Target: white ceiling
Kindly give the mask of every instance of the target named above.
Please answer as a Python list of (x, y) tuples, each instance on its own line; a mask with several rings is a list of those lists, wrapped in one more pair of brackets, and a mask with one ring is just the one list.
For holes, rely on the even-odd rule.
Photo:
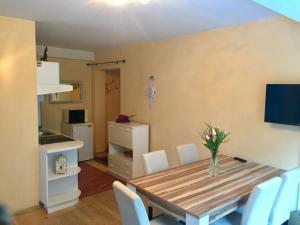
[(98, 0), (0, 0), (0, 15), (30, 19), (37, 21), (37, 43), (41, 45), (45, 45), (86, 50), (95, 50), (103, 48), (113, 47), (131, 43), (142, 42), (160, 39), (199, 32), (217, 28), (253, 22), (259, 20), (276, 16), (278, 15), (250, 0), (153, 0), (146, 4), (135, 3), (124, 7), (112, 7)]

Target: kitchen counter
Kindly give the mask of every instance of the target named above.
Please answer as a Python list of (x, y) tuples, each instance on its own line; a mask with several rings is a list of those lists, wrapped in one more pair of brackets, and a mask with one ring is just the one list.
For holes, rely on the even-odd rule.
[[(40, 141), (39, 148), (40, 150), (47, 151), (47, 153), (52, 153), (59, 152), (68, 151), (72, 149), (78, 149), (82, 148), (84, 144), (82, 141), (76, 140), (70, 137), (45, 129), (44, 129), (40, 131), (39, 136), (39, 143)], [(50, 141), (49, 143), (46, 141)]]
[[(59, 134), (45, 129), (40, 131), (39, 136), (40, 146), (39, 144), (40, 166), (40, 203), (46, 210), (49, 213), (74, 205), (78, 203), (81, 192), (78, 187), (78, 174), (80, 173), (81, 169), (78, 164), (78, 152), (83, 146), (83, 142), (61, 134)], [(56, 174), (57, 158), (62, 155), (66, 160), (65, 164), (66, 170), (63, 174)]]
[(76, 140), (72, 141), (56, 143), (41, 145), (39, 145), (40, 150), (43, 150), (48, 152), (49, 153), (61, 152), (70, 150), (71, 149), (79, 149), (83, 147), (83, 142), (81, 141)]

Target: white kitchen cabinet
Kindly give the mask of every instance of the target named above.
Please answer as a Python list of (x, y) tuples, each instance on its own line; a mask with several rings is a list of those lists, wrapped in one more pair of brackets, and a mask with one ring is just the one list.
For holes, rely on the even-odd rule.
[(60, 83), (59, 70), (59, 63), (55, 62), (50, 62), (38, 61), (37, 64), (37, 83), (40, 84), (58, 84)]
[(83, 147), (79, 150), (79, 161), (84, 161), (92, 159), (94, 156), (93, 132), (93, 123), (81, 123), (75, 124), (63, 123), (62, 128), (62, 133), (75, 139), (78, 140), (82, 141), (84, 143)]
[[(40, 145), (40, 203), (46, 210), (49, 213), (71, 206), (78, 203), (81, 192), (78, 188), (78, 175), (82, 169), (78, 165), (78, 149), (82, 147), (83, 143), (79, 141), (70, 141), (72, 142), (56, 143), (54, 144)], [(55, 164), (56, 158), (62, 153), (67, 159), (67, 170), (66, 174), (56, 174), (55, 169)]]
[(63, 84), (60, 84), (59, 65), (59, 63), (54, 62), (50, 62), (38, 61), (37, 64), (37, 95), (43, 95), (47, 94), (65, 92), (74, 90), (72, 85)]
[(149, 152), (149, 125), (147, 124), (137, 123), (133, 122), (124, 124), (110, 121), (108, 123), (108, 137), (109, 145), (108, 166), (108, 170), (113, 174), (124, 180), (126, 180), (140, 176), (144, 174), (142, 159), (142, 154)]

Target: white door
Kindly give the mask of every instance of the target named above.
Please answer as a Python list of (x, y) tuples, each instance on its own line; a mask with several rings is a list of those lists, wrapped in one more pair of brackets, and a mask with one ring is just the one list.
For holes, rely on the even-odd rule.
[(73, 125), (73, 138), (84, 142), (83, 148), (79, 149), (79, 161), (83, 161), (92, 159), (93, 157), (93, 125), (91, 124), (80, 124), (76, 125)]

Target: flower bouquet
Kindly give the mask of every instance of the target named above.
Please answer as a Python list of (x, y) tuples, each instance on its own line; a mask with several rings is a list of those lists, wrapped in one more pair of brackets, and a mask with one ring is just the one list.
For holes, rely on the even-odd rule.
[(201, 134), (201, 137), (203, 141), (203, 145), (208, 149), (210, 150), (211, 154), (211, 163), (209, 167), (209, 174), (212, 176), (217, 176), (219, 173), (219, 162), (217, 157), (219, 150), (221, 144), (230, 141), (227, 137), (231, 134), (229, 133), (224, 132), (226, 131), (219, 129), (221, 128), (213, 127), (208, 124), (206, 124), (206, 128), (204, 130)]

